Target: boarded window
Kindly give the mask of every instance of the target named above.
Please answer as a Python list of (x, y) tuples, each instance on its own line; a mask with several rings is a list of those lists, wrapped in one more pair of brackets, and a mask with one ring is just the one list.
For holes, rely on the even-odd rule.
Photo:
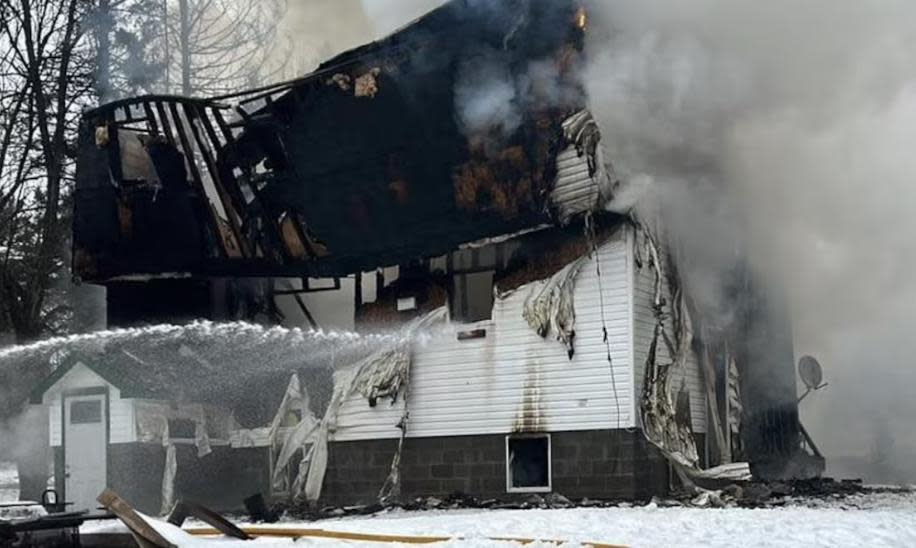
[(451, 317), (453, 321), (468, 323), (490, 319), (494, 302), (493, 290), (494, 272), (489, 271), (458, 274), (453, 275), (453, 285), (451, 295), (450, 307)]
[(70, 424), (89, 424), (102, 422), (102, 418), (101, 401), (97, 400), (90, 400), (88, 401), (74, 401), (70, 403)]
[(539, 435), (507, 436), (507, 492), (547, 492), (551, 490), (551, 455), (550, 436), (546, 434)]

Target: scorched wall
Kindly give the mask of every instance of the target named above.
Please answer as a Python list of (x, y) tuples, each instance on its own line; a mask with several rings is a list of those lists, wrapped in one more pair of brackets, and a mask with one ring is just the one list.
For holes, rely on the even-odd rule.
[[(551, 336), (542, 340), (522, 317), (525, 299), (541, 282), (530, 283), (496, 299), (492, 319), (471, 324), (449, 324), (415, 344), (408, 399), (410, 410), (408, 438), (512, 433), (522, 431), (553, 432), (627, 428), (635, 426), (631, 305), (632, 291), (628, 232), (622, 230), (599, 248), (598, 257), (587, 260), (577, 278), (574, 299), (576, 315), (575, 355), (569, 360), (565, 347)], [(392, 405), (383, 399), (374, 409), (358, 394), (343, 404), (334, 441), (398, 438), (403, 399)], [(458, 341), (458, 333), (482, 329), (487, 334), (482, 338)], [(611, 361), (603, 337), (602, 314), (607, 327)], [(597, 267), (600, 261), (600, 284)]]

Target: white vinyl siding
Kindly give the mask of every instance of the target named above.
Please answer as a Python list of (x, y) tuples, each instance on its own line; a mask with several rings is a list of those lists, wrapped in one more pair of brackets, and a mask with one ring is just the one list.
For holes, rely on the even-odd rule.
[[(642, 235), (631, 232), (631, 241), (640, 248), (636, 251), (641, 258), (642, 268), (634, 264), (634, 310), (633, 315), (635, 368), (634, 366), (637, 406), (642, 394), (646, 359), (653, 337), (656, 321), (654, 309), (655, 271), (650, 266)], [(692, 423), (695, 432), (706, 433), (706, 399), (701, 370), (695, 353), (691, 352), (687, 362), (686, 382), (690, 395)], [(664, 342), (659, 339), (656, 352), (656, 358), (659, 363), (669, 363), (673, 360)], [(666, 302), (667, 317), (670, 317), (671, 294), (668, 287), (667, 276), (662, 275), (662, 295)], [(659, 249), (663, 272), (667, 267), (667, 256), (663, 248)], [(668, 320), (665, 324), (665, 329), (673, 342), (674, 336), (672, 323)], [(678, 389), (679, 385), (673, 388)]]
[(109, 392), (109, 443), (128, 443), (136, 441), (133, 399), (121, 399), (119, 390), (83, 364), (76, 364), (65, 374), (44, 394), (43, 399), (44, 404), (49, 405), (49, 433), (51, 446), (60, 446), (62, 442), (62, 433), (61, 398), (63, 393), (74, 390), (93, 388), (107, 388)]
[[(576, 279), (574, 298), (576, 321), (575, 356), (570, 360), (563, 344), (552, 335), (542, 340), (522, 317), (523, 306), (532, 286), (524, 286), (496, 301), (491, 320), (468, 324), (451, 324), (414, 348), (410, 385), (410, 414), (408, 437), (423, 437), (511, 433), (519, 430), (551, 432), (635, 427), (633, 384), (629, 254), (624, 230), (600, 248), (602, 304), (595, 258), (587, 260)], [(376, 408), (370, 408), (364, 398), (355, 396), (345, 403), (339, 415), (335, 440), (350, 440), (397, 437), (403, 407), (380, 400)], [(486, 329), (486, 338), (457, 341), (457, 332)], [(608, 363), (601, 318), (602, 306), (608, 332), (613, 366)]]
[(109, 444), (128, 443), (136, 442), (136, 435), (134, 409), (133, 400), (110, 396), (109, 403), (110, 421), (109, 425), (110, 431)]

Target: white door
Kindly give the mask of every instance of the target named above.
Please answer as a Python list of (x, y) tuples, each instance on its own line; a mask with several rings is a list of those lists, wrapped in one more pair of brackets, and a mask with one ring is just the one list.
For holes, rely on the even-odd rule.
[(98, 508), (96, 497), (106, 488), (107, 466), (107, 419), (106, 398), (104, 394), (94, 395), (68, 396), (64, 398), (64, 450), (65, 494), (66, 502), (75, 503), (67, 509), (75, 511)]

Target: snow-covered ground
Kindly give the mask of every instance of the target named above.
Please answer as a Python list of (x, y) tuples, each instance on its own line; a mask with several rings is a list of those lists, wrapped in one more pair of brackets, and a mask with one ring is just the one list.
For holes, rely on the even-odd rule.
[[(307, 523), (286, 522), (275, 526), (293, 528), (320, 528), (325, 530), (396, 535), (448, 536), (454, 540), (436, 546), (503, 547), (519, 546), (514, 543), (487, 540), (491, 537), (514, 537), (569, 541), (573, 544), (595, 542), (638, 547), (818, 547), (916, 547), (916, 493), (903, 494), (871, 494), (830, 501), (798, 501), (784, 507), (764, 509), (704, 509), (677, 507), (663, 508), (655, 505), (601, 509), (535, 510), (459, 510), (416, 512), (391, 511), (367, 517), (334, 519)], [(313, 539), (288, 540), (260, 539), (254, 543), (218, 542), (219, 548), (247, 546), (251, 548), (306, 546), (350, 547), (358, 543)], [(183, 547), (212, 546), (211, 542), (191, 538), (175, 528), (157, 525), (170, 540)]]
[(16, 465), (12, 463), (0, 461), (0, 502), (6, 502), (18, 500), (19, 491), (18, 484), (18, 475)]

